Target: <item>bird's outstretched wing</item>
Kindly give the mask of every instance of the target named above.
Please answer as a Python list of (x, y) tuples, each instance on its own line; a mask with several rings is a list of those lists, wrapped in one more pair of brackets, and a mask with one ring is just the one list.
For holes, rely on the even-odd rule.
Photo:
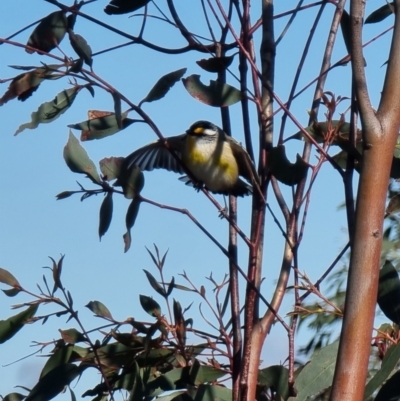
[[(161, 140), (159, 140), (138, 149), (126, 157), (124, 163), (125, 166), (128, 170), (132, 165), (136, 165), (143, 170), (150, 171), (154, 169), (164, 169), (182, 174), (184, 170), (181, 165), (167, 148)], [(166, 138), (167, 141), (170, 147), (177, 155), (180, 158), (186, 135), (182, 135)]]
[(252, 161), (249, 155), (245, 149), (234, 139), (230, 137), (232, 151), (235, 157), (238, 162), (239, 170), (239, 175), (243, 176), (247, 180), (252, 184), (256, 183), (259, 184), (259, 179), (258, 174)]

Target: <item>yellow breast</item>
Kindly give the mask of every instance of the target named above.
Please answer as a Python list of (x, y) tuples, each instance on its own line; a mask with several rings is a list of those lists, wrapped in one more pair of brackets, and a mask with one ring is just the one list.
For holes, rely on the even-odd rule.
[(200, 140), (197, 138), (188, 136), (186, 144), (186, 152), (183, 152), (183, 160), (192, 173), (199, 181), (204, 183), (209, 189), (216, 192), (224, 191), (235, 185), (238, 179), (238, 166), (230, 147), (227, 142), (223, 141), (219, 142), (215, 141)]

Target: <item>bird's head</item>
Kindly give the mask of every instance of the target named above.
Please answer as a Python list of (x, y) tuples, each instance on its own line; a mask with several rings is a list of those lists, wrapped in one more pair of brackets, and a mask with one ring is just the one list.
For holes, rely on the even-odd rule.
[(193, 124), (190, 127), (186, 132), (189, 135), (193, 136), (212, 137), (218, 135), (220, 130), (217, 126), (212, 123), (208, 121), (198, 121)]

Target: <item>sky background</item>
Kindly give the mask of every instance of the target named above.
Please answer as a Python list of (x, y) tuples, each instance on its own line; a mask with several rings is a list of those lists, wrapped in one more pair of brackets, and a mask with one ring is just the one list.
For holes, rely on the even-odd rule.
[[(204, 285), (213, 301), (212, 284), (205, 278), (211, 274), (219, 283), (229, 271), (226, 259), (186, 216), (142, 204), (132, 235), (131, 249), (124, 255), (122, 236), (125, 231), (125, 215), (129, 202), (121, 197), (114, 196), (114, 214), (110, 229), (100, 242), (98, 236), (98, 217), (102, 196), (92, 197), (81, 203), (78, 195), (56, 202), (55, 195), (63, 191), (79, 189), (75, 180), (92, 189), (89, 179), (70, 172), (61, 155), (68, 138), (68, 125), (86, 120), (89, 109), (114, 111), (112, 97), (96, 89), (94, 98), (85, 90), (80, 92), (72, 107), (56, 121), (12, 136), (20, 124), (30, 121), (30, 115), (43, 102), (52, 100), (58, 92), (69, 87), (67, 79), (42, 83), (38, 91), (24, 102), (11, 101), (0, 108), (0, 167), (0, 266), (12, 272), (24, 287), (36, 293), (43, 274), (51, 275), (41, 267), (50, 265), (49, 255), (56, 259), (65, 254), (62, 282), (71, 293), (87, 330), (103, 323), (84, 307), (91, 300), (101, 300), (119, 321), (131, 316), (138, 320), (152, 321), (139, 305), (139, 294), (152, 296), (166, 309), (162, 299), (151, 288), (141, 269), (146, 269), (159, 278), (146, 249), (156, 244), (162, 254), (168, 250), (164, 274), (168, 282), (173, 275), (178, 283), (188, 285), (179, 274), (185, 271), (196, 286)], [(347, 242), (345, 212), (339, 208), (344, 198), (340, 176), (325, 162), (314, 187), (304, 235), (299, 255), (299, 267), (315, 282)], [(93, 67), (95, 72), (137, 104), (163, 74), (186, 67), (186, 76), (198, 73), (205, 84), (216, 76), (200, 69), (194, 61), (208, 56), (196, 54), (166, 55), (135, 45), (95, 57)], [(57, 330), (75, 327), (74, 322), (51, 318), (45, 325), (35, 324), (20, 332), (0, 348), (0, 394), (12, 393), (15, 385), (34, 386), (45, 359), (33, 357), (12, 363), (36, 350), (30, 341), (47, 342), (60, 337)], [(145, 173), (144, 196), (161, 203), (188, 209), (223, 245), (227, 244), (227, 222), (218, 218), (218, 212), (205, 196), (180, 182), (176, 174), (160, 170)], [(220, 124), (219, 109), (205, 105), (192, 98), (181, 83), (177, 83), (164, 99), (143, 106), (165, 136), (181, 134), (195, 121), (205, 119)], [(286, 101), (302, 50), (316, 12), (314, 8), (302, 12), (292, 25), (277, 49), (276, 92), (282, 100)], [(96, 164), (104, 157), (123, 156), (156, 139), (154, 134), (145, 124), (134, 124), (124, 131), (100, 141), (84, 142), (84, 147)], [(0, 2), (0, 37), (6, 37), (57, 9), (44, 1), (13, 0)], [(267, 213), (262, 292), (268, 299), (272, 293), (280, 268), (284, 239), (271, 216)], [(378, 106), (389, 45), (389, 34), (366, 48), (367, 74), (373, 106)], [(334, 7), (327, 5), (299, 83), (299, 89), (319, 74), (321, 51), (324, 47)], [(20, 74), (6, 65), (38, 65), (53, 62), (44, 56), (28, 55), (23, 49), (3, 44), (0, 48), (0, 80)], [(94, 53), (127, 41), (79, 17), (74, 30), (86, 38)], [(134, 35), (139, 34), (141, 17), (109, 16), (102, 11), (108, 1), (100, 0), (84, 7), (83, 12)], [(143, 38), (160, 46), (180, 47), (186, 44), (172, 26), (150, 18)], [(284, 362), (287, 355), (287, 335), (279, 326), (275, 325), (264, 346), (262, 367)], [(195, 1), (189, 8), (181, 1), (176, 1), (184, 22), (197, 34), (208, 36), (201, 10)], [(349, 96), (350, 66), (337, 68), (330, 74), (325, 89), (338, 95)], [(186, 317), (193, 317), (197, 327), (208, 329), (198, 312), (201, 300), (175, 290), (173, 295), (185, 307), (194, 302)], [(307, 124), (313, 87), (294, 101), (292, 112), (302, 124)], [(32, 299), (22, 294), (15, 298), (0, 297), (0, 320), (16, 313), (9, 306)], [(251, 199), (239, 199), (239, 226), (248, 234)], [(243, 142), (240, 104), (230, 106), (234, 138)], [(389, 18), (381, 24), (366, 26), (364, 40), (368, 40), (392, 24)], [(295, 7), (295, 0), (276, 1), (275, 15)], [(347, 54), (340, 34), (332, 61), (336, 61)], [(291, 160), (302, 150), (302, 143), (294, 141), (287, 146)], [(76, 386), (77, 396), (92, 385), (88, 377)], [(284, 316), (293, 308), (293, 298), (288, 296), (280, 313)], [(239, 263), (246, 267), (247, 249), (240, 242)], [(384, 4), (384, 1), (372, 0), (367, 3), (367, 14)], [(276, 38), (280, 34), (289, 17), (276, 19)], [(33, 27), (12, 39), (25, 44)], [(66, 37), (60, 46), (67, 55), (75, 57)], [(271, 195), (270, 204), (282, 224), (282, 216)], [(290, 121), (286, 127), (285, 137), (298, 131)], [(298, 345), (306, 343), (309, 333), (301, 330)], [(252, 6), (253, 22), (259, 17), (258, 2)], [(37, 312), (41, 316), (55, 309), (44, 306)], [(281, 185), (284, 195), (290, 200), (291, 188)], [(280, 113), (275, 121), (275, 133), (279, 132), (281, 117)], [(342, 113), (349, 105), (344, 101), (337, 109)], [(256, 118), (253, 110), (253, 135), (257, 132)], [(0, 97), (8, 87), (7, 82), (0, 86)], [(149, 13), (156, 14), (155, 5), (149, 4)], [(206, 316), (212, 321), (212, 314), (202, 305)], [(236, 79), (229, 77), (229, 82), (237, 87)], [(256, 52), (260, 46), (256, 33)], [(159, 2), (161, 9), (166, 10), (164, 2)], [(312, 165), (318, 160), (313, 154)], [(215, 197), (223, 204), (222, 196)], [(320, 120), (324, 119), (321, 107)]]

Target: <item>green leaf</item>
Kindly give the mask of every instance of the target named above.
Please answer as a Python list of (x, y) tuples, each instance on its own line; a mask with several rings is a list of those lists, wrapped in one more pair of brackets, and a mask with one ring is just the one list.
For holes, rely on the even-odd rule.
[(200, 101), (211, 106), (218, 107), (226, 107), (241, 101), (241, 92), (237, 89), (227, 84), (211, 80), (209, 87), (201, 83), (199, 75), (193, 75), (182, 79), (184, 86), (191, 96)]
[[(62, 40), (67, 30), (67, 24), (68, 26), (66, 15), (63, 11), (56, 11), (44, 17), (38, 25), (34, 30), (28, 40), (27, 45), (40, 50), (48, 53), (56, 47)], [(36, 50), (25, 49), (29, 53), (34, 53)]]
[(179, 391), (176, 391), (170, 394), (162, 396), (158, 396), (156, 400), (159, 401), (193, 401), (193, 397), (192, 399), (187, 393), (187, 390), (183, 390)]
[(166, 297), (170, 296), (175, 285), (175, 280), (173, 276), (170, 283), (168, 286)]
[(48, 401), (50, 400), (63, 391), (64, 387), (71, 383), (75, 378), (79, 376), (83, 369), (82, 368), (70, 363), (68, 363), (57, 367), (49, 372), (39, 380), (39, 381), (34, 387), (29, 394), (26, 399), (26, 401)]
[(216, 385), (199, 385), (194, 401), (216, 401), (214, 400), (223, 401), (232, 401), (232, 390), (228, 388)]
[(65, 199), (76, 193), (76, 191), (64, 191), (56, 195), (57, 200), (60, 200)]
[(142, 307), (150, 316), (157, 317), (161, 315), (161, 308), (159, 304), (153, 299), (144, 295), (140, 295), (140, 302)]
[(77, 16), (77, 14), (73, 13), (69, 15), (68, 14), (67, 21), (67, 30), (73, 30), (76, 22)]
[(392, 2), (384, 5), (373, 12), (366, 18), (365, 23), (366, 24), (371, 23), (375, 23), (380, 22), (388, 17), (394, 13), (394, 2)]
[[(324, 142), (328, 134), (328, 128), (336, 130), (337, 135), (335, 137), (332, 142), (332, 145), (339, 145), (349, 140), (350, 124), (346, 122), (339, 120), (332, 120), (330, 123), (326, 122), (315, 122), (311, 125), (305, 128), (305, 129), (316, 142), (320, 143)], [(296, 139), (303, 140), (307, 142), (309, 141), (302, 131), (299, 131), (291, 138)]]
[(206, 59), (202, 59), (196, 62), (201, 68), (209, 72), (214, 72), (216, 73), (225, 71), (231, 64), (234, 58), (233, 54), (232, 56), (217, 57), (213, 57)]
[(287, 368), (281, 365), (273, 365), (275, 366), (270, 366), (261, 370), (259, 370), (258, 379), (259, 384), (269, 389), (272, 388), (276, 391), (278, 400), (281, 399), (286, 400), (289, 394), (288, 379), (289, 374)]
[(145, 6), (151, 0), (111, 0), (109, 4), (106, 6), (104, 10), (106, 14), (112, 15), (123, 14), (132, 12), (137, 10)]
[(270, 149), (268, 153), (268, 166), (272, 174), (278, 180), (283, 183), (287, 185), (292, 186), (296, 185), (307, 176), (307, 172), (309, 167), (307, 163), (302, 159), (300, 155), (297, 155), (295, 163), (291, 163), (287, 158), (284, 144)]
[[(73, 345), (79, 342), (83, 342), (87, 340), (86, 339), (85, 337), (82, 333), (77, 330), (73, 328), (65, 330), (59, 330), (62, 338), (64, 342)], [(68, 363), (68, 360), (64, 361)]]
[(24, 325), (28, 320), (34, 316), (38, 308), (38, 305), (31, 305), (25, 310), (16, 315), (13, 316), (5, 320), (0, 320), (0, 344), (5, 342), (12, 338)]
[(315, 352), (312, 357), (309, 363), (305, 365), (297, 377), (295, 383), (295, 387), (297, 391), (297, 398), (290, 397), (289, 401), (306, 401), (310, 396), (314, 395), (331, 386), (337, 357), (338, 346), (339, 342), (337, 341)]
[(181, 79), (187, 70), (185, 67), (181, 69), (177, 70), (167, 74), (160, 78), (150, 91), (146, 97), (139, 103), (139, 108), (143, 102), (150, 102), (161, 99), (166, 95), (173, 85)]
[(132, 124), (135, 120), (127, 118), (128, 111), (121, 114), (122, 124), (122, 129), (118, 128), (118, 122), (114, 113), (110, 112), (102, 112), (93, 110), (89, 112), (89, 120), (80, 123), (67, 125), (69, 128), (78, 129), (82, 130), (81, 135), (81, 141), (85, 141), (89, 140), (100, 139), (113, 135), (125, 128)]
[(120, 130), (123, 128), (122, 121), (122, 109), (121, 98), (118, 92), (113, 92), (111, 93), (114, 101), (114, 110), (115, 116), (117, 123), (117, 125)]
[(63, 155), (67, 165), (71, 171), (82, 174), (86, 174), (90, 178), (96, 183), (101, 183), (101, 180), (96, 169), (96, 167), (92, 160), (88, 157), (87, 153), (83, 147), (80, 144), (77, 138), (70, 131), (69, 135), (69, 139), (64, 149)]
[(164, 288), (161, 286), (151, 273), (144, 269), (143, 270), (145, 273), (150, 284), (155, 291), (161, 295), (165, 297), (166, 295)]
[(71, 356), (73, 352), (73, 346), (69, 345), (63, 345), (55, 350), (55, 351), (50, 357), (47, 361), (41, 372), (40, 377), (41, 378), (45, 376), (45, 375), (59, 366), (64, 365), (70, 361)]
[(68, 30), (70, 31), (68, 32), (71, 45), (73, 49), (76, 53), (85, 63), (91, 67), (93, 63), (92, 55), (92, 51), (86, 40), (80, 35), (79, 34), (75, 34), (72, 30)]
[(71, 106), (77, 95), (82, 88), (78, 86), (74, 87), (61, 92), (56, 96), (54, 100), (44, 103), (40, 105), (37, 111), (31, 114), (31, 122), (23, 124), (18, 128), (14, 135), (16, 135), (26, 129), (33, 129), (37, 128), (39, 124), (44, 123), (49, 123), (55, 120), (63, 114)]
[(190, 368), (190, 383), (197, 386), (203, 384), (210, 383), (214, 382), (223, 377), (227, 375), (226, 371), (209, 366), (202, 366), (196, 358)]
[(6, 296), (10, 297), (14, 297), (15, 296), (22, 291), (18, 288), (12, 288), (7, 290), (2, 290)]
[(85, 306), (88, 308), (97, 316), (105, 318), (110, 320), (114, 320), (109, 310), (104, 304), (99, 301), (91, 301)]
[(391, 374), (397, 365), (400, 359), (400, 343), (391, 346), (387, 351), (384, 357), (382, 362), (381, 367), (371, 379), (366, 386), (364, 396), (364, 400), (367, 401), (373, 394)]
[(113, 194), (110, 190), (106, 195), (102, 203), (100, 208), (99, 219), (99, 233), (100, 241), (102, 236), (106, 233), (110, 225), (112, 219), (113, 211)]
[(99, 162), (100, 170), (102, 174), (105, 181), (111, 181), (115, 179), (119, 176), (120, 172), (121, 165), (125, 158), (123, 157), (112, 157), (108, 158), (103, 159)]
[(398, 401), (400, 398), (400, 388), (399, 384), (400, 380), (400, 371), (398, 371), (392, 376), (391, 376), (389, 380), (384, 384), (378, 393), (375, 399), (375, 401)]
[(57, 79), (61, 77), (61, 75), (57, 76), (52, 75), (63, 65), (48, 65), (48, 66), (37, 68), (32, 71), (19, 75), (13, 78), (7, 90), (4, 95), (0, 99), (0, 106), (15, 98), (21, 101), (24, 101), (32, 95), (36, 91), (43, 80), (48, 79)]
[(6, 270), (2, 268), (0, 268), (0, 282), (8, 285), (14, 287), (21, 287), (18, 281), (11, 273)]
[(398, 325), (400, 325), (400, 280), (398, 274), (396, 270), (393, 266), (391, 262), (387, 261), (386, 262), (380, 271), (379, 279), (378, 294), (378, 304), (384, 314), (391, 320)]
[(143, 173), (139, 167), (133, 164), (129, 169), (120, 169), (118, 179), (114, 184), (114, 186), (120, 186), (122, 187), (125, 198), (129, 199), (133, 199), (140, 193), (144, 186), (144, 177)]
[(124, 243), (125, 243), (124, 250), (125, 254), (128, 251), (131, 245), (131, 228), (133, 227), (137, 217), (139, 210), (141, 202), (140, 198), (135, 197), (129, 205), (125, 219), (127, 231), (123, 236)]

